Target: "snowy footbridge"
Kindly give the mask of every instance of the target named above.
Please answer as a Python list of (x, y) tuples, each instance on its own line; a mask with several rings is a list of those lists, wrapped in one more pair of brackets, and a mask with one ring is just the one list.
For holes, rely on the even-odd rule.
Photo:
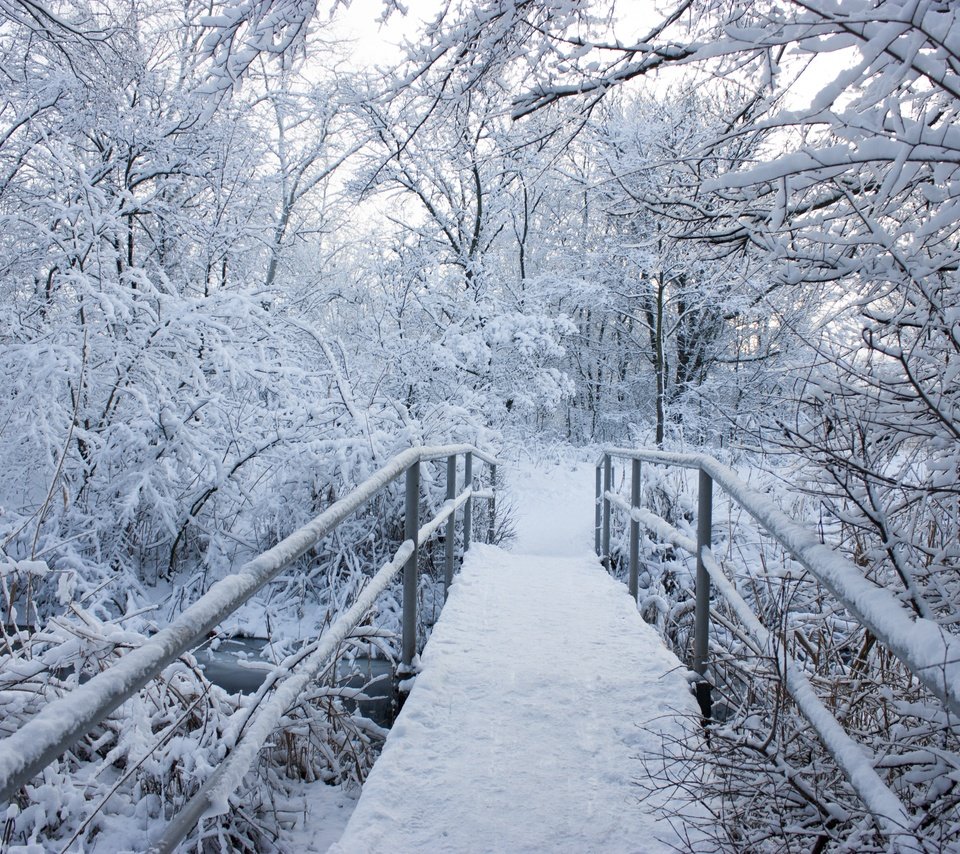
[[(522, 481), (512, 485), (525, 511), (513, 554), (482, 545), (470, 553), (423, 657), (423, 669), (339, 843), (330, 850), (339, 854), (380, 851), (519, 852), (656, 851), (682, 848), (686, 831), (658, 818), (657, 809), (670, 794), (642, 784), (646, 775), (645, 756), (656, 761), (662, 742), (710, 711), (709, 627), (711, 598), (725, 598), (757, 651), (782, 660), (784, 686), (862, 800), (893, 851), (919, 850), (908, 810), (875, 770), (875, 757), (848, 735), (818, 697), (802, 667), (788, 657), (731, 583), (711, 551), (713, 490), (716, 482), (956, 714), (960, 708), (960, 650), (930, 622), (916, 619), (891, 593), (866, 581), (858, 570), (710, 456), (608, 448), (596, 466), (595, 492), (558, 478), (552, 494), (523, 495)], [(639, 618), (636, 606), (641, 525), (655, 538), (697, 556), (694, 657), (698, 711), (685, 677), (688, 672)], [(699, 487), (696, 542), (639, 505), (642, 463), (696, 469)], [(611, 514), (618, 509), (630, 519), (629, 590), (607, 576), (596, 557), (583, 553), (583, 542), (593, 533), (597, 556), (610, 556)], [(615, 492), (614, 461), (624, 461), (630, 500)], [(593, 515), (593, 532), (582, 520)]]
[[(220, 582), (174, 621), (107, 670), (46, 707), (0, 745), (0, 807), (13, 799), (42, 769), (178, 657), (195, 646), (218, 623), (355, 511), (402, 475), (405, 483), (405, 542), (363, 589), (355, 604), (306, 651), (279, 666), (284, 676), (199, 791), (161, 834), (144, 841), (151, 851), (173, 851), (203, 817), (225, 812), (237, 787), (282, 718), (393, 579), (403, 572), (403, 661), (410, 666), (416, 650), (417, 552), (420, 544), (444, 529), (446, 581), (453, 580), (456, 519), (461, 517), (465, 564), (426, 650), (412, 691), (339, 844), (339, 851), (654, 851), (678, 841), (671, 826), (655, 817), (659, 792), (639, 803), (644, 754), (657, 755), (661, 737), (710, 712), (708, 637), (711, 597), (726, 599), (756, 651), (782, 661), (784, 684), (895, 850), (913, 850), (910, 814), (874, 769), (874, 757), (849, 737), (816, 696), (801, 664), (789, 660), (730, 582), (710, 549), (713, 484), (721, 486), (810, 572), (954, 714), (960, 714), (960, 650), (929, 621), (915, 618), (893, 594), (866, 581), (858, 570), (709, 456), (607, 449), (596, 469), (596, 491), (557, 480), (554, 493), (519, 505), (540, 510), (525, 517), (512, 554), (487, 545), (471, 549), (474, 501), (483, 499), (494, 509), (497, 460), (470, 446), (411, 449), (397, 456), (309, 524)], [(593, 532), (597, 554), (609, 555), (612, 510), (624, 511), (630, 520), (630, 594), (637, 590), (639, 528), (643, 524), (658, 539), (698, 556), (694, 653), (699, 713), (688, 689), (687, 672), (641, 620), (632, 597), (583, 546)], [(698, 469), (700, 489), (697, 542), (637, 505), (642, 462)], [(423, 525), (421, 477), (440, 479), (446, 463), (446, 498)], [(619, 459), (630, 465), (631, 500), (614, 492), (613, 464)], [(475, 458), (487, 464), (483, 478), (474, 477)]]
[[(654, 799), (641, 800), (637, 782), (646, 775), (642, 757), (661, 751), (661, 729), (676, 736), (683, 720), (696, 726), (697, 711), (683, 667), (641, 617), (622, 584), (612, 579), (589, 553), (576, 557), (510, 553), (482, 544), (471, 549), (423, 655), (421, 673), (369, 777), (341, 841), (330, 852), (581, 852), (673, 851), (679, 840), (666, 820), (656, 820)], [(553, 531), (558, 542), (566, 542), (563, 512)]]

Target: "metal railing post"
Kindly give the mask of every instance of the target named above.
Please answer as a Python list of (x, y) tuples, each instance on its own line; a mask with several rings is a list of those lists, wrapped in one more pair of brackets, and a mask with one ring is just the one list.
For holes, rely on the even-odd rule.
[(602, 480), (602, 472), (600, 464), (596, 465), (596, 491), (595, 514), (595, 551), (598, 557), (601, 555), (601, 528), (602, 522), (601, 518)]
[[(630, 595), (636, 600), (638, 599), (639, 534), (640, 522), (631, 516), (630, 531), (629, 582), (628, 586)], [(638, 509), (640, 504), (641, 464), (639, 459), (633, 459), (631, 470), (631, 509)]]
[(491, 544), (494, 542), (496, 514), (496, 487), (497, 465), (489, 465), (490, 477), (490, 488), (492, 497), (488, 501), (489, 514), (488, 536), (487, 542)]
[(404, 539), (413, 541), (415, 549), (404, 565), (403, 576), (402, 629), (402, 664), (406, 667), (410, 666), (416, 653), (418, 576), (418, 553), (420, 462), (413, 462), (406, 471), (405, 520)]
[[(454, 511), (447, 520), (445, 541), (444, 598), (446, 598), (453, 579), (455, 556), (456, 514)], [(446, 484), (446, 500), (453, 501), (456, 497), (457, 458), (455, 454), (447, 457)]]
[[(472, 518), (473, 500), (471, 496), (464, 502), (463, 519), (463, 549), (465, 554), (469, 548), (472, 530)], [(466, 451), (465, 456), (464, 489), (472, 488), (473, 484), (473, 454)]]
[(699, 475), (697, 534), (696, 597), (695, 606), (694, 651), (693, 669), (701, 678), (696, 687), (697, 697), (704, 719), (708, 721), (711, 717), (711, 686), (705, 678), (708, 660), (709, 628), (710, 577), (703, 560), (703, 549), (711, 547), (712, 533), (712, 493), (713, 481), (710, 475), (701, 469)]
[(606, 494), (612, 489), (612, 460), (610, 454), (604, 454), (603, 475), (602, 524), (602, 552), (601, 556), (607, 566), (609, 566), (610, 554), (611, 504)]

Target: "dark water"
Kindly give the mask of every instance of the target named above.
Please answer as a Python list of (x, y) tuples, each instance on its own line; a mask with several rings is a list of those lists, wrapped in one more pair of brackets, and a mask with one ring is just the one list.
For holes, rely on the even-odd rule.
[[(252, 694), (257, 691), (273, 668), (273, 663), (263, 656), (269, 640), (263, 638), (233, 638), (222, 640), (216, 650), (211, 649), (208, 643), (192, 652), (208, 680), (230, 693)], [(337, 686), (362, 692), (368, 699), (351, 700), (346, 698), (342, 701), (349, 712), (358, 707), (361, 714), (383, 727), (390, 728), (396, 714), (396, 678), (393, 664), (385, 660), (359, 656), (351, 661), (340, 659), (338, 663)], [(13, 639), (13, 649), (21, 646), (25, 638), (36, 631), (36, 626), (3, 626)], [(73, 666), (52, 669), (58, 678), (66, 678), (73, 673)], [(85, 684), (91, 677), (91, 673), (80, 673), (79, 682)]]
[[(234, 638), (221, 641), (215, 651), (208, 644), (193, 653), (208, 680), (230, 693), (250, 694), (257, 691), (273, 668), (273, 664), (262, 656), (269, 641), (262, 638)], [(357, 706), (361, 714), (383, 727), (392, 726), (394, 714), (395, 677), (392, 664), (388, 661), (357, 656), (352, 662), (338, 661), (338, 686), (362, 691), (369, 698), (356, 701), (345, 699), (344, 706), (351, 711)]]

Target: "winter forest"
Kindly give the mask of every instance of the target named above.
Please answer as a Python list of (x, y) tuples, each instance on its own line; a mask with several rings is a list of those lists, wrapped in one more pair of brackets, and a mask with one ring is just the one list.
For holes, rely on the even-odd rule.
[[(407, 447), (468, 443), (509, 458), (593, 465), (602, 444), (713, 454), (951, 641), (960, 625), (960, 14), (950, 0), (371, 0), (0, 0), (0, 737), (147, 639), (222, 578), (310, 520)], [(727, 573), (845, 729), (870, 750), (876, 770), (909, 811), (912, 849), (890, 842), (778, 681), (784, 662), (751, 645), (733, 613), (717, 602), (712, 646), (717, 722), (664, 746), (654, 765), (678, 817), (692, 804), (708, 805), (688, 843), (693, 851), (943, 851), (960, 849), (960, 744), (955, 716), (746, 516), (719, 499), (713, 518)], [(261, 699), (216, 689), (187, 654), (17, 792), (0, 817), (0, 851), (136, 850), (146, 826), (169, 819), (194, 794)], [(346, 709), (334, 664), (323, 686), (286, 716), (226, 812), (190, 833), (184, 851), (289, 851), (304, 784), (360, 785), (385, 732)], [(270, 637), (275, 661), (287, 660), (332, 622), (404, 539), (402, 482), (350, 519), (219, 627), (220, 636)], [(642, 542), (641, 612), (683, 661), (689, 658), (694, 563), (649, 533)], [(650, 468), (643, 502), (682, 530), (696, 531), (696, 476)], [(397, 658), (401, 592), (379, 598), (367, 635), (347, 640), (340, 655)], [(433, 553), (420, 556), (424, 621), (443, 602)], [(627, 521), (616, 521), (610, 571), (625, 574)], [(510, 542), (510, 495), (502, 501), (493, 540)], [(425, 473), (424, 490), (441, 503), (443, 479)], [(366, 28), (353, 42), (345, 18)]]

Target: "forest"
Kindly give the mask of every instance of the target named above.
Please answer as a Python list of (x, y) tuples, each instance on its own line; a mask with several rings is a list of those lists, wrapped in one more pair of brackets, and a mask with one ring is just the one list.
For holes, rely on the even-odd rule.
[[(960, 622), (960, 20), (949, 0), (446, 0), (432, 4), (372, 2), (369, 28), (397, 49), (366, 57), (338, 26), (349, 0), (0, 0), (0, 735), (155, 631), (225, 575), (312, 518), (398, 452), (415, 445), (461, 444), (574, 456), (604, 444), (708, 452), (745, 473), (913, 612), (952, 638)], [(770, 677), (779, 664), (749, 650), (732, 620), (717, 640), (727, 716), (710, 739), (665, 746), (664, 774), (689, 800), (715, 802), (709, 851), (889, 851), (840, 774)], [(918, 851), (954, 850), (960, 843), (960, 752), (955, 719), (869, 633), (824, 601), (823, 591), (745, 522), (723, 540), (745, 565), (738, 582), (830, 695), (832, 711), (874, 749), (913, 818)], [(6, 810), (1, 850), (96, 850), (187, 800), (213, 764), (218, 735), (243, 724), (244, 701), (214, 689), (186, 658), (53, 765)], [(378, 741), (327, 694), (301, 709), (244, 785), (261, 795), (191, 839), (196, 850), (279, 850), (296, 780), (362, 781)], [(221, 628), (225, 635), (269, 636), (286, 654), (330, 622), (402, 538), (400, 488), (323, 542)], [(671, 549), (645, 541), (644, 610), (673, 648), (685, 649), (692, 602), (690, 568)], [(649, 479), (645, 497), (663, 516), (689, 527), (696, 499), (681, 476)], [(399, 593), (379, 602), (378, 625), (397, 626)], [(393, 656), (395, 638), (368, 639)]]

